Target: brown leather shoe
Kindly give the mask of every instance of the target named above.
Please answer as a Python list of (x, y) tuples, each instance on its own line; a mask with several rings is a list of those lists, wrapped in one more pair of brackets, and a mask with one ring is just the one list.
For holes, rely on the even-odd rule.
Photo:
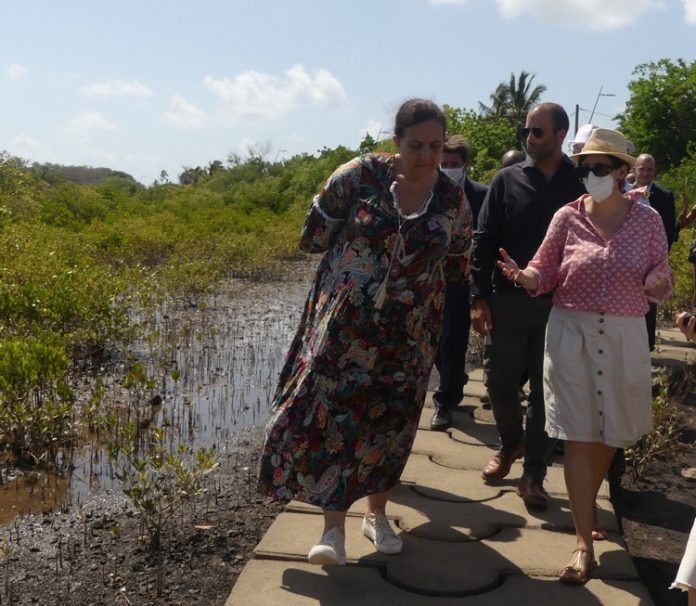
[(526, 477), (522, 477), (519, 482), (517, 488), (517, 493), (523, 500), (525, 504), (533, 507), (545, 509), (548, 505), (549, 496), (543, 487), (542, 483), (532, 481)]
[(507, 453), (502, 449), (498, 451), (482, 470), (482, 478), (487, 482), (500, 480), (507, 476), (514, 461), (520, 458), (524, 455), (524, 447), (521, 443), (511, 453)]

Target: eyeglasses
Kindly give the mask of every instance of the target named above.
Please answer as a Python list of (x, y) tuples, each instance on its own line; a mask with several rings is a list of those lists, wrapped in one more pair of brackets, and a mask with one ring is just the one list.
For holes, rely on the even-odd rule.
[(542, 138), (544, 133), (544, 129), (540, 127), (523, 127), (525, 128), (520, 128), (519, 133), (523, 139), (527, 139), (530, 133), (536, 138)]
[(588, 177), (591, 171), (596, 177), (603, 177), (609, 175), (614, 170), (616, 170), (617, 166), (600, 163), (597, 163), (592, 166), (580, 165), (576, 167), (576, 173), (580, 179), (584, 179)]

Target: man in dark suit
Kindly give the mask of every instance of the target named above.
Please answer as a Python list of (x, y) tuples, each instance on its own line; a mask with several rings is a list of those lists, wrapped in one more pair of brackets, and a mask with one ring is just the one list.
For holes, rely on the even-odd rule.
[[(678, 237), (678, 228), (676, 219), (675, 200), (673, 192), (654, 183), (656, 172), (656, 165), (655, 160), (650, 154), (640, 154), (637, 159), (634, 166), (635, 182), (635, 187), (646, 187), (644, 196), (647, 203), (659, 213), (665, 228), (669, 249)], [(648, 332), (650, 351), (653, 351), (655, 344), (657, 305), (650, 303), (650, 308), (646, 316), (646, 327)]]
[[(430, 424), (432, 430), (443, 431), (451, 425), (451, 412), (462, 401), (464, 385), (469, 381), (465, 368), (470, 328), (469, 305), (470, 292), (468, 277), (459, 282), (448, 282), (446, 289), (442, 336), (440, 342), (435, 363), (439, 373), (440, 383), (433, 397), (436, 408)], [(460, 135), (454, 135), (446, 141), (440, 169), (462, 187), (471, 207), (475, 229), (477, 217), (487, 191), (487, 187), (468, 178), (466, 174), (470, 164), (470, 151), (465, 138)]]

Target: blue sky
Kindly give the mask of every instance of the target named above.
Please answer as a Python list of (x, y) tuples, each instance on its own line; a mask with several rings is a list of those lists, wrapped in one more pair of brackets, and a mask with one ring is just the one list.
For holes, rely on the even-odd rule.
[(662, 58), (696, 60), (696, 0), (351, 0), (265, 0), (261, 2), (209, 0), (118, 0), (6, 2), (2, 2), (0, 69), (0, 149), (32, 161), (105, 166), (126, 171), (148, 185), (165, 169), (173, 179), (184, 166), (204, 165), (235, 152), (245, 157), (250, 146), (265, 152), (270, 160), (341, 144), (355, 148), (365, 132), (389, 131), (398, 103), (417, 95), (455, 106), (476, 109), (502, 81), (523, 70), (536, 74), (535, 83), (548, 86), (543, 100), (560, 102), (571, 115), (579, 103), (581, 125), (598, 99), (593, 123), (611, 128), (611, 117), (622, 110), (635, 66)]

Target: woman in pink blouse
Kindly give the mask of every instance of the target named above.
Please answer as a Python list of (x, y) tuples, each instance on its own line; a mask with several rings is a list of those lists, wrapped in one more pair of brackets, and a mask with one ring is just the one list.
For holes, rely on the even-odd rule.
[(672, 282), (665, 231), (658, 212), (622, 193), (620, 186), (635, 159), (626, 152), (626, 139), (617, 131), (595, 128), (582, 151), (572, 156), (588, 194), (558, 210), (537, 253), (524, 271), (502, 248), (499, 265), (506, 277), (535, 294), (553, 291), (553, 308), (547, 325), (544, 368), (546, 429), (550, 437), (565, 440), (565, 479), (578, 542), (571, 561), (560, 573), (560, 581), (583, 584), (595, 563), (593, 551), (593, 526), (596, 532), (595, 498), (617, 448), (631, 446), (639, 437), (652, 430), (652, 409), (650, 357), (644, 319), (649, 302), (661, 302), (670, 295)]

